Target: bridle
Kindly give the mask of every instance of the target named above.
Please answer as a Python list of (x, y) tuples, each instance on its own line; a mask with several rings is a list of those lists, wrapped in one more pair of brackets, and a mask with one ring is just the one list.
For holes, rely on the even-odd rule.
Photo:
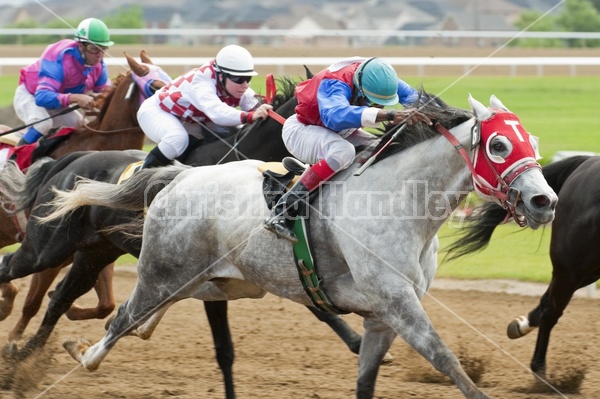
[[(485, 164), (479, 163), (475, 164), (476, 151), (472, 151), (472, 156), (470, 157), (463, 145), (451, 132), (439, 123), (436, 123), (435, 127), (439, 133), (447, 139), (457, 150), (464, 160), (471, 173), (473, 185), (477, 192), (492, 199), (507, 211), (507, 219), (512, 216), (515, 221), (519, 226), (523, 227), (527, 225), (526, 221), (516, 213), (516, 207), (521, 200), (521, 191), (512, 187), (512, 183), (523, 173), (528, 170), (534, 168), (542, 169), (539, 163), (533, 158), (520, 160), (507, 168), (503, 173), (499, 173), (496, 167), (488, 155), (486, 151), (483, 151)], [(480, 138), (482, 121), (477, 120), (471, 130), (472, 138), (472, 150), (480, 149), (488, 143)], [(498, 185), (497, 187), (493, 187), (491, 183), (481, 176), (484, 167), (491, 173)], [(510, 197), (514, 197), (513, 201)]]

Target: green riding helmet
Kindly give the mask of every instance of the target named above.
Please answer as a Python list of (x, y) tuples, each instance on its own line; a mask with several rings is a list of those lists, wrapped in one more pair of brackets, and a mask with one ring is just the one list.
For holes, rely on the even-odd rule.
[(114, 42), (110, 40), (110, 36), (109, 31), (105, 23), (98, 19), (94, 18), (87, 18), (78, 25), (76, 34), (75, 35), (75, 40), (82, 42), (88, 42), (100, 46), (108, 47), (114, 45)]
[(397, 93), (398, 89), (398, 77), (394, 69), (389, 62), (379, 58), (371, 58), (361, 63), (354, 76), (354, 84), (362, 95), (372, 102), (382, 106), (393, 106), (399, 102), (399, 98)]

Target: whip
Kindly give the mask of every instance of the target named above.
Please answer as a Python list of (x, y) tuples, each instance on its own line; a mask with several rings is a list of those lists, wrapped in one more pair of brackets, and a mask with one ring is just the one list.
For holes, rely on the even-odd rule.
[(34, 125), (38, 123), (46, 120), (51, 119), (57, 116), (63, 115), (78, 109), (80, 108), (79, 105), (76, 105), (72, 107), (69, 107), (55, 114), (50, 116), (43, 119), (38, 120), (32, 123), (28, 124), (15, 128), (9, 130), (4, 132), (0, 133), (0, 136), (6, 135), (20, 130)]
[(400, 135), (407, 125), (405, 121), (399, 128), (385, 144), (373, 155), (369, 158), (364, 163), (359, 170), (354, 173), (354, 176), (360, 176), (376, 159), (379, 154), (395, 139)]

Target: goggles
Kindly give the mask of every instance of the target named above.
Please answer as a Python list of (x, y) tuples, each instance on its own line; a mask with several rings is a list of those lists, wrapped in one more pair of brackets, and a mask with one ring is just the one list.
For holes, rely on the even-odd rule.
[(227, 74), (226, 77), (228, 79), (237, 84), (248, 83), (251, 81), (252, 77), (253, 76), (239, 76)]
[(105, 53), (108, 49), (108, 47), (96, 45), (91, 43), (88, 43), (84, 45), (85, 50), (89, 53), (95, 55), (101, 53)]

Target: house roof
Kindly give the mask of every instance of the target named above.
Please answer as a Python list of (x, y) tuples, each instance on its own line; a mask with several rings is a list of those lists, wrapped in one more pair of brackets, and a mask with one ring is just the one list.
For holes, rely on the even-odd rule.
[(320, 8), (308, 5), (293, 5), (290, 9), (288, 14), (276, 14), (264, 22), (263, 27), (273, 29), (294, 29), (301, 26), (312, 26), (311, 29), (346, 29), (342, 21), (332, 18), (324, 14)]
[(203, 0), (200, 5), (197, 0), (146, 0), (142, 3), (136, 0), (108, 0), (92, 2), (65, 0), (46, 0), (43, 5), (33, 2), (14, 7), (6, 6), (0, 9), (0, 27), (13, 23), (19, 9), (22, 15), (29, 15), (41, 24), (46, 24), (58, 15), (68, 20), (78, 20), (88, 16), (102, 18), (124, 5), (135, 4), (141, 6), (147, 22), (167, 26), (175, 14), (181, 15), (182, 26), (215, 26), (248, 27), (262, 26), (268, 28), (287, 29), (303, 21), (324, 29), (394, 29), (416, 30), (423, 29), (439, 29), (451, 19), (460, 29), (501, 30), (512, 29), (511, 23), (523, 11), (527, 9), (546, 11), (554, 6), (558, 0), (348, 0), (247, 0)]

